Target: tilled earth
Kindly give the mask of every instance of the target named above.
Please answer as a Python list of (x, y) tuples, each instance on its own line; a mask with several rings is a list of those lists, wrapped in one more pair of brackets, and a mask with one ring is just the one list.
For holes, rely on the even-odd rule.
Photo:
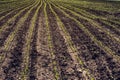
[[(31, 1), (31, 5), (25, 6), (20, 7), (16, 9), (11, 9), (0, 13), (0, 80), (120, 80), (120, 29), (120, 25), (118, 17), (119, 17), (119, 12), (114, 13), (106, 12), (108, 11), (90, 9), (85, 7), (81, 7), (80, 5), (72, 5), (71, 3), (62, 1), (60, 3), (56, 1), (36, 0)], [(94, 18), (90, 16), (96, 16)]]

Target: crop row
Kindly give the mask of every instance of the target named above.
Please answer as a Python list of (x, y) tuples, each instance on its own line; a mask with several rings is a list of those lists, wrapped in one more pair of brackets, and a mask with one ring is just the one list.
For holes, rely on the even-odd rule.
[[(65, 19), (65, 16), (66, 16), (71, 19), (74, 20), (74, 22), (77, 22), (77, 24), (80, 26), (81, 29), (88, 35), (89, 35), (91, 38), (101, 49), (104, 50), (106, 53), (108, 53), (108, 55), (111, 54), (113, 58), (114, 57), (116, 59), (119, 60), (119, 56), (116, 56), (116, 53), (112, 51), (109, 47), (105, 47), (105, 46), (103, 46), (103, 44), (101, 43), (101, 41), (98, 41), (96, 38), (96, 37), (93, 36), (91, 33), (91, 32), (89, 32), (90, 31), (89, 28), (88, 28), (89, 31), (87, 31), (87, 28), (85, 27), (82, 29), (83, 25), (81, 25), (81, 23), (79, 23), (79, 21), (77, 21), (77, 19), (74, 18), (77, 18), (78, 16), (73, 18), (71, 16), (68, 15), (70, 12), (66, 14), (66, 12), (63, 11), (63, 8), (60, 10), (61, 7), (58, 7), (53, 4), (52, 5), (54, 5), (54, 7), (56, 7), (57, 9), (54, 10), (57, 11), (60, 10), (57, 14), (61, 14), (59, 15), (62, 20), (62, 17), (60, 15), (62, 15), (62, 13), (64, 13), (64, 15), (66, 15), (64, 16)], [(65, 22), (64, 25), (65, 23), (73, 22), (66, 19), (66, 21), (69, 21), (69, 22), (62, 21), (62, 22)], [(111, 76), (111, 78), (113, 78), (111, 73), (109, 72)], [(74, 31), (72, 31), (73, 29), (71, 29), (71, 31), (69, 33)], [(60, 13), (61, 10), (62, 13)], [(96, 34), (96, 36), (99, 34)], [(74, 41), (78, 39), (75, 39)], [(119, 52), (118, 52), (118, 55), (119, 55)], [(70, 15), (74, 16), (71, 14)], [(68, 27), (67, 29), (69, 29)], [(113, 46), (115, 46), (115, 44)], [(117, 48), (119, 50), (119, 48)], [(75, 12), (74, 15), (75, 15)], [(75, 26), (75, 23), (74, 26)], [(83, 21), (85, 21), (83, 20)], [(78, 26), (76, 25), (76, 26)], [(118, 44), (116, 43), (116, 44)], [(98, 51), (98, 52), (100, 52)], [(108, 70), (108, 71), (110, 71)], [(65, 8), (64, 8), (65, 9)], [(65, 10), (66, 11), (66, 10)], [(88, 20), (88, 19), (87, 19)], [(72, 25), (72, 24), (71, 24)], [(67, 25), (66, 25), (67, 26)], [(73, 27), (73, 26), (72, 26)], [(95, 30), (94, 30), (95, 31)], [(79, 32), (80, 33), (80, 32)], [(76, 36), (76, 35), (75, 36)], [(119, 42), (118, 42), (119, 43)], [(87, 44), (86, 44), (87, 45)], [(118, 46), (119, 47), (119, 46)], [(112, 53), (113, 52), (113, 53)], [(98, 53), (99, 54), (99, 53)], [(111, 53), (112, 53), (112, 54)], [(107, 66), (106, 66), (107, 67)]]
[[(1, 13), (0, 21), (2, 22), (0, 25), (0, 79), (21, 80), (36, 80), (34, 79), (47, 80), (49, 79), (54, 80), (92, 80), (107, 80), (111, 79), (119, 80), (119, 76), (120, 64), (119, 66), (120, 53), (119, 48), (120, 50), (119, 29), (119, 20), (115, 16), (111, 16), (110, 21), (108, 17), (97, 14), (97, 10), (93, 11), (93, 10), (85, 7), (79, 6), (76, 2), (80, 1), (74, 1), (73, 3), (59, 0), (58, 1), (50, 0), (34, 0), (25, 5), (22, 8), (18, 7), (12, 11), (12, 8), (2, 12), (5, 13), (5, 16)], [(105, 11), (100, 10), (102, 14)], [(29, 2), (26, 0), (24, 3)], [(106, 14), (108, 13), (110, 12), (106, 12)], [(92, 13), (95, 12), (96, 14)]]

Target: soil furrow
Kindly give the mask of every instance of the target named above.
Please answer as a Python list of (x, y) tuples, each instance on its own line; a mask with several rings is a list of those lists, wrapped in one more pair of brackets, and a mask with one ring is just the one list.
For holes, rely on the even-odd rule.
[[(107, 18), (108, 17), (114, 15), (111, 13), (106, 11), (96, 10), (87, 8), (79, 7), (80, 8), (81, 8), (94, 15), (98, 16), (102, 16)], [(76, 7), (76, 6), (75, 5), (75, 7)], [(78, 7), (77, 6), (77, 8), (78, 8)]]
[[(117, 54), (114, 54), (119, 56), (120, 45), (118, 43), (120, 42), (118, 42), (113, 39), (111, 39), (113, 38), (109, 36), (110, 34), (109, 35), (105, 33), (107, 32), (103, 31), (102, 30), (102, 29), (98, 27), (91, 25), (91, 23), (86, 20), (81, 18), (77, 16), (76, 16), (68, 11), (66, 11), (67, 13), (68, 14), (75, 18), (79, 21), (87, 28), (88, 28), (88, 29), (99, 41), (104, 42), (102, 43), (106, 45), (104, 46), (107, 46)], [(119, 40), (118, 39), (118, 41), (119, 41)]]
[[(65, 41), (62, 35), (61, 35), (58, 27), (57, 24), (55, 17), (51, 12), (49, 8), (47, 8), (49, 22), (50, 24), (49, 23), (50, 27), (52, 40), (53, 45), (55, 52), (54, 50), (55, 55), (55, 59), (57, 62), (58, 68), (61, 70), (59, 71), (61, 78), (61, 80), (67, 80), (71, 79), (70, 80), (74, 79), (78, 80), (83, 77), (82, 74), (80, 76), (79, 72), (76, 68), (77, 64), (73, 63), (73, 61), (70, 55), (67, 51), (67, 47), (65, 43)], [(79, 74), (79, 76), (77, 75)]]
[(0, 19), (3, 15), (4, 16), (8, 13), (9, 13), (15, 9), (10, 9), (12, 10), (5, 11), (1, 13), (0, 14)]
[(49, 53), (52, 59), (52, 63), (54, 74), (55, 79), (58, 80), (60, 79), (60, 76), (58, 71), (57, 62), (55, 59), (54, 48), (53, 49), (52, 37), (51, 36), (53, 35), (51, 35), (49, 23), (47, 11), (47, 4), (45, 0), (44, 5), (44, 13), (45, 19), (45, 23), (47, 34), (47, 42), (49, 50), (50, 53)]
[(51, 10), (56, 17), (57, 23), (59, 27), (58, 27), (62, 36), (63, 36), (67, 47), (67, 49), (71, 57), (74, 62), (73, 63), (78, 65), (76, 65), (77, 67), (76, 68), (77, 72), (82, 73), (80, 74), (84, 76), (81, 77), (83, 77), (87, 80), (87, 79), (94, 80), (94, 78), (92, 74), (90, 72), (85, 66), (86, 65), (78, 55), (79, 53), (76, 47), (72, 41), (71, 42), (71, 37), (68, 32), (66, 28), (63, 26), (65, 26), (61, 21), (60, 19), (51, 7), (51, 5), (49, 5)]
[[(87, 66), (92, 72), (96, 77), (97, 80), (102, 79), (102, 80), (113, 79), (113, 75), (110, 75), (112, 74), (108, 72), (110, 71), (106, 69), (102, 71), (100, 72), (98, 72), (100, 68), (101, 70), (104, 66), (105, 68), (108, 66), (104, 64), (107, 64), (106, 60), (103, 60), (102, 56), (107, 55), (108, 57), (111, 55), (108, 55), (95, 44), (90, 38), (90, 37), (85, 34), (78, 26), (74, 21), (68, 18), (62, 13), (56, 9), (54, 8), (56, 12), (59, 16), (67, 29), (71, 36), (72, 40), (77, 47), (78, 45), (78, 50), (81, 51), (82, 54), (78, 54), (81, 55), (78, 57), (82, 57), (84, 61), (85, 61), (88, 66)], [(107, 58), (105, 57), (104, 57), (105, 59)], [(118, 62), (114, 63), (117, 64), (117, 63)], [(119, 70), (120, 69), (116, 70), (119, 71)], [(104, 61), (105, 63), (102, 62)], [(100, 63), (102, 64), (97, 64)], [(118, 67), (120, 66), (115, 66)], [(108, 74), (106, 74), (107, 72)], [(102, 77), (101, 75), (102, 73)], [(104, 78), (103, 76), (104, 74)]]
[(25, 80), (30, 79), (31, 75), (30, 77), (30, 69), (31, 61), (30, 63), (31, 60), (30, 55), (32, 55), (31, 52), (32, 48), (31, 44), (32, 46), (34, 32), (36, 24), (36, 22), (39, 10), (41, 8), (42, 4), (42, 3), (40, 0), (38, 4), (37, 2), (37, 6), (32, 10), (35, 12), (32, 12), (32, 16), (33, 15), (31, 20), (30, 21), (29, 25), (29, 29), (28, 29), (26, 34), (24, 35), (26, 35), (25, 38), (25, 43), (24, 43), (22, 51), (23, 51), (22, 54), (23, 54), (22, 57), (23, 61), (22, 62), (22, 66), (21, 64), (22, 68), (20, 75), (20, 79)]
[[(81, 11), (83, 11), (95, 16), (105, 18), (112, 18), (118, 20), (118, 18), (114, 16), (114, 14), (113, 13), (106, 10), (99, 9), (101, 10), (95, 9), (93, 7), (93, 9), (89, 7), (85, 7), (84, 5), (84, 7), (80, 5), (74, 5), (70, 3), (62, 2), (59, 3), (60, 4), (64, 6), (69, 6), (69, 10), (71, 8), (72, 9), (79, 9), (77, 12), (81, 14)], [(59, 4), (58, 3), (57, 1), (55, 4)], [(89, 17), (91, 17), (90, 15)], [(70, 7), (70, 6), (71, 6), (72, 7)], [(84, 13), (83, 14), (84, 16)], [(87, 16), (87, 15), (86, 14), (86, 16)]]
[(6, 63), (4, 62), (3, 66), (3, 70), (5, 75), (5, 79), (13, 79), (17, 80), (19, 76), (17, 75), (20, 75), (21, 65), (22, 61), (22, 57), (23, 53), (22, 55), (23, 44), (25, 43), (25, 35), (28, 29), (30, 24), (29, 24), (31, 19), (34, 14), (32, 13), (34, 13), (36, 8), (32, 8), (34, 9), (31, 8), (31, 11), (28, 16), (27, 18), (21, 27), (19, 28), (17, 33), (14, 35), (16, 35), (15, 39), (16, 37), (16, 44), (14, 48), (11, 52), (12, 53), (7, 54), (10, 55), (6, 57), (11, 58), (6, 60), (7, 62)]
[[(101, 21), (105, 19), (104, 17), (102, 17), (96, 16), (88, 12), (87, 12), (84, 10), (74, 7), (71, 7), (73, 6), (63, 4), (64, 7), (68, 8), (68, 9), (73, 11), (78, 14), (88, 18), (90, 19), (94, 19), (92, 20), (96, 21), (96, 19), (99, 20), (101, 19)], [(117, 30), (117, 27), (119, 29), (119, 26), (117, 25), (114, 27), (110, 27), (112, 26), (109, 25), (105, 26), (105, 28), (110, 30), (119, 35), (119, 30)], [(106, 19), (107, 19), (108, 18), (106, 18)], [(115, 25), (115, 24), (114, 23), (114, 25)], [(113, 29), (113, 30), (112, 31), (112, 29)], [(112, 32), (111, 31), (111, 33), (112, 33)]]
[[(47, 35), (46, 31), (47, 33), (46, 27), (44, 21), (45, 23), (45, 17), (43, 13), (42, 11), (39, 17), (39, 22), (38, 26), (39, 24), (38, 32), (37, 36), (38, 36), (36, 45), (38, 46), (36, 46), (38, 54), (36, 67), (37, 69), (37, 79), (42, 80), (55, 80), (54, 72), (52, 63), (52, 59), (50, 54), (50, 50), (47, 43)], [(45, 6), (42, 6), (42, 10), (43, 12), (43, 7)]]
[[(10, 14), (16, 10), (22, 7), (17, 7), (13, 9), (9, 9), (0, 13), (0, 20), (2, 20), (5, 16)], [(27, 7), (33, 4), (33, 0), (31, 3), (32, 4), (29, 4), (25, 6), (23, 6), (23, 8)]]
[(8, 24), (9, 25), (5, 27), (5, 30), (2, 30), (0, 38), (0, 47), (2, 47), (3, 46), (5, 41), (11, 32), (15, 30), (16, 28), (16, 26), (22, 16), (24, 16), (30, 8), (29, 8), (25, 10), (24, 10), (20, 15), (16, 17), (15, 21)]
[(20, 23), (18, 23), (21, 18), (23, 17), (21, 16), (24, 16), (27, 11), (34, 5), (36, 4), (34, 3), (33, 5), (29, 6), (22, 10), (12, 18), (7, 22), (9, 23), (7, 23), (3, 26), (1, 27), (0, 32), (0, 47), (2, 47), (4, 43), (4, 42), (8, 36), (9, 36), (10, 32), (14, 31), (16, 28), (15, 26), (19, 24)]
[[(88, 12), (83, 9), (71, 6), (72, 5), (62, 4), (62, 6), (71, 10), (81, 15), (92, 19), (96, 18), (100, 18), (98, 17), (100, 16), (96, 16)], [(103, 17), (99, 17), (101, 18), (103, 18)], [(57, 4), (57, 3), (56, 2), (56, 4)]]
[(38, 32), (38, 28), (40, 27), (39, 24), (39, 18), (42, 11), (42, 8), (44, 7), (41, 7), (38, 12), (37, 16), (38, 16), (35, 23), (35, 27), (33, 37), (33, 41), (31, 43), (31, 47), (32, 49), (30, 55), (30, 67), (29, 80), (36, 80), (37, 78), (37, 68), (36, 67), (38, 55), (37, 48), (37, 44), (36, 46), (37, 42), (38, 34), (37, 36)]
[(120, 31), (120, 26), (119, 28), (120, 24), (119, 21), (116, 21), (108, 20), (109, 23), (116, 26)]
[(113, 33), (118, 35), (119, 37), (120, 35), (120, 27), (116, 25), (117, 26), (113, 25), (112, 25), (108, 23), (110, 21), (105, 21), (100, 19), (96, 19), (96, 20), (99, 24), (105, 28), (107, 28), (113, 32)]
[(100, 41), (104, 44), (106, 45), (104, 46), (107, 46), (113, 51), (117, 54), (114, 54), (120, 56), (120, 46), (119, 42), (116, 41), (111, 38), (113, 37), (110, 37), (104, 32), (98, 28), (96, 26), (96, 28), (92, 26), (89, 22), (82, 19), (81, 20), (79, 18), (79, 22), (80, 21), (84, 24), (85, 27), (86, 25), (86, 29), (87, 27), (89, 31)]
[(3, 17), (0, 21), (0, 26), (3, 26), (7, 21), (18, 13), (20, 13), (18, 12), (26, 8), (27, 7), (32, 6), (30, 5), (26, 6), (24, 8), (24, 6), (21, 8), (19, 8), (9, 13), (4, 17), (3, 15)]
[(120, 21), (119, 17), (120, 11), (118, 2), (110, 2), (98, 1), (100, 0), (95, 1), (81, 0), (82, 1), (74, 0), (71, 1), (67, 0), (11, 0), (5, 0), (0, 3), (0, 80), (120, 80), (120, 26)]
[[(89, 14), (90, 13), (78, 8), (76, 8), (76, 7), (74, 8), (74, 7), (71, 8), (69, 5), (64, 5), (65, 7), (68, 8), (69, 10), (74, 11), (76, 13), (85, 17), (93, 19), (95, 21), (97, 20), (100, 23), (101, 22), (101, 27), (104, 27), (106, 29), (110, 30), (112, 34), (116, 34), (119, 35), (120, 31), (118, 29), (120, 28), (118, 26), (112, 26), (113, 25), (106, 24), (102, 22), (104, 21), (104, 19), (98, 17), (99, 17), (92, 14)], [(103, 26), (102, 24), (104, 24)], [(94, 19), (94, 18), (96, 18)], [(66, 6), (67, 6), (67, 7)], [(87, 15), (88, 15), (88, 16)], [(89, 15), (90, 15), (90, 16)], [(89, 16), (89, 17), (88, 17)], [(105, 17), (104, 17), (105, 18)], [(107, 19), (107, 18), (106, 18)]]

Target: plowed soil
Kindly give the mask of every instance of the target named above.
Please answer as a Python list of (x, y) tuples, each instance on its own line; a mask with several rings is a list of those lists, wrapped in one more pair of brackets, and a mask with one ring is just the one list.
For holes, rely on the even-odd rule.
[[(104, 1), (80, 1), (76, 0), (72, 2), (71, 1), (57, 0), (59, 1), (51, 0), (33, 0), (30, 2), (26, 0), (21, 2), (18, 0), (19, 4), (15, 9), (11, 8), (5, 10), (0, 12), (0, 80), (120, 80), (120, 26), (119, 11), (117, 11), (119, 4), (114, 3), (106, 2), (106, 6)], [(12, 3), (15, 1), (7, 3), (7, 1), (3, 3), (6, 5), (14, 4)], [(24, 5), (26, 3), (27, 5), (19, 7), (19, 5)], [(98, 4), (98, 8), (94, 7)], [(4, 8), (4, 6), (0, 6), (0, 8)], [(112, 6), (115, 5), (117, 6)]]

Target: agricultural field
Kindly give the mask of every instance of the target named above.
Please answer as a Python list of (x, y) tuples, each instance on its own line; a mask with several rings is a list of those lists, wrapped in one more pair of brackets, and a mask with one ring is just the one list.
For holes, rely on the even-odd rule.
[(0, 0), (0, 80), (120, 80), (120, 2), (100, 0)]

